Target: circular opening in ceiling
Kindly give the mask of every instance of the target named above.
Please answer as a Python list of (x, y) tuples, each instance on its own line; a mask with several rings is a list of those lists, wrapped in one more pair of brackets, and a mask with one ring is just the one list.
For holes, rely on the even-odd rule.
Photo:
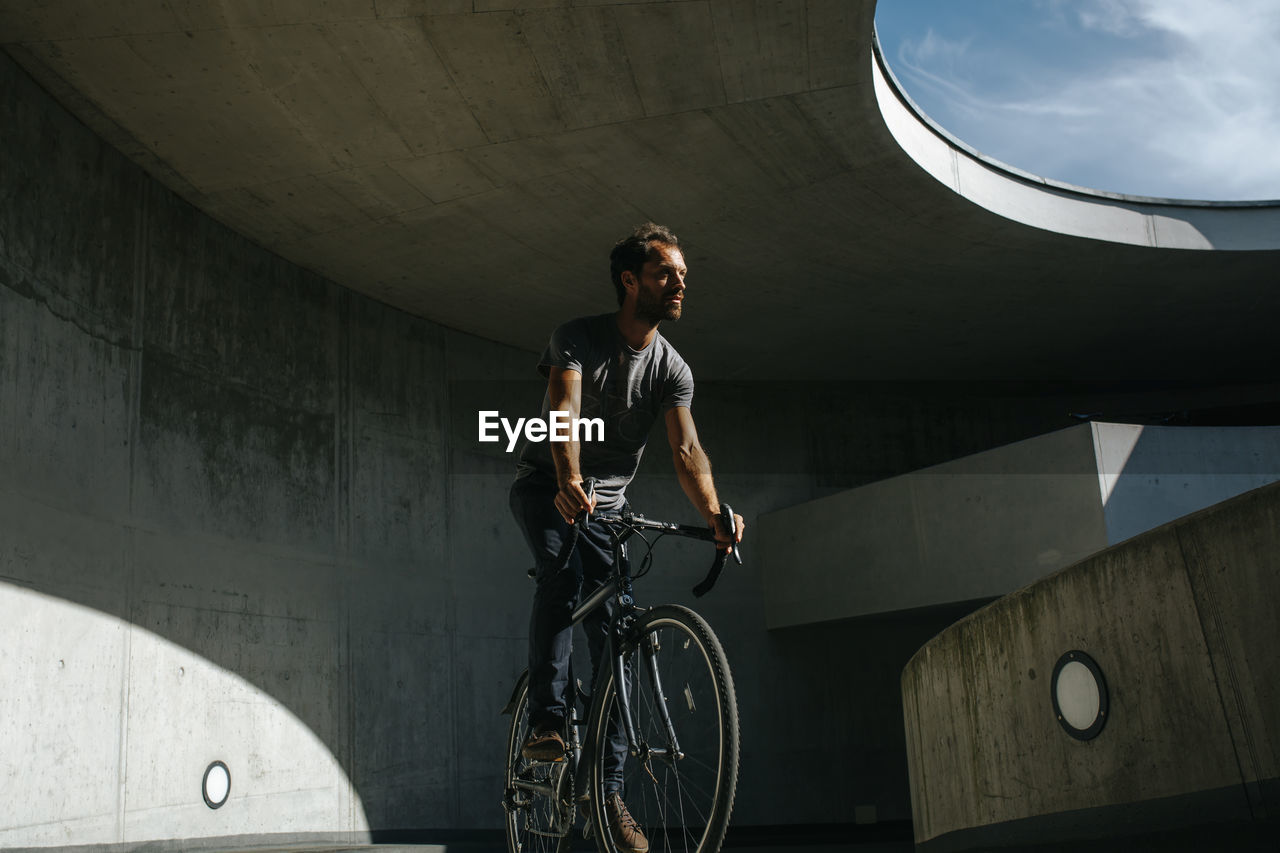
[(1280, 114), (1273, 109), (1275, 39), (1280, 30), (1280, 4), (1171, 4), (1148, 0), (1083, 0), (1078, 3), (1015, 3), (981, 0), (960, 4), (941, 0), (878, 2), (875, 26), (885, 62), (917, 112), (959, 146), (1020, 171), (1073, 186), (1149, 198), (1252, 201), (1280, 199)]
[(221, 761), (215, 761), (209, 765), (204, 774), (202, 785), (203, 799), (210, 809), (216, 809), (224, 805), (229, 796), (231, 781), (229, 770), (226, 764)]

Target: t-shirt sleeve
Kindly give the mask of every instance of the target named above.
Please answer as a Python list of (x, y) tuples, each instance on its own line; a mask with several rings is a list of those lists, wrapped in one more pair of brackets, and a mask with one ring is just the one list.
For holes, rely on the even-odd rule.
[(677, 360), (672, 367), (664, 384), (664, 390), (662, 404), (663, 411), (678, 407), (691, 407), (694, 389), (694, 383), (691, 370), (683, 360)]
[(555, 367), (583, 372), (582, 361), (585, 357), (588, 344), (587, 337), (581, 323), (573, 320), (556, 328), (538, 364), (538, 370), (544, 377), (549, 376), (551, 368)]

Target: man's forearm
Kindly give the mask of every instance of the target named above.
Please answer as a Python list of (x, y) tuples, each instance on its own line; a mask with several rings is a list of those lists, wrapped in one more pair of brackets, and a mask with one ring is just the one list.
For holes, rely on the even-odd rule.
[(550, 445), (551, 453), (557, 476), (557, 484), (562, 488), (571, 482), (580, 482), (582, 478), (580, 468), (580, 442), (571, 440), (566, 442), (555, 442)]
[[(581, 405), (581, 388), (580, 375), (577, 371), (561, 370), (553, 370), (549, 379), (548, 394), (551, 411), (566, 411), (571, 420), (579, 417)], [(578, 440), (572, 439), (566, 442), (551, 442), (550, 450), (560, 488), (565, 488), (569, 483), (581, 481), (580, 460), (580, 444)]]
[(709, 459), (699, 444), (693, 444), (676, 448), (673, 452), (673, 460), (677, 477), (686, 495), (695, 508), (710, 525), (713, 519), (719, 512), (720, 505), (715, 488)]

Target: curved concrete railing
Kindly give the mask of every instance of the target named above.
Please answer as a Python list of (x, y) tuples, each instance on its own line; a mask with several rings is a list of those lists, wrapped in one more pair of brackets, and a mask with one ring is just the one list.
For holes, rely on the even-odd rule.
[(884, 57), (878, 38), (873, 37), (872, 78), (876, 98), (888, 130), (906, 153), (930, 175), (966, 199), (998, 215), (1034, 227), (1073, 236), (1159, 248), (1213, 250), (1270, 250), (1280, 248), (1280, 201), (1220, 202), (1148, 198), (1091, 190), (1032, 175), (985, 156), (960, 141), (929, 119), (913, 102), (895, 78)]
[[(925, 853), (1088, 840), (1092, 849), (1134, 849), (1133, 838), (1206, 837), (1214, 841), (1197, 849), (1255, 849), (1255, 843), (1275, 836), (1280, 799), (1280, 647), (1280, 485), (1271, 485), (1143, 534), (1009, 595), (950, 627), (921, 648), (904, 669), (902, 684), (917, 849)], [(1088, 704), (1084, 689), (1056, 686), (1057, 670), (1085, 657), (1096, 663), (1103, 686)]]

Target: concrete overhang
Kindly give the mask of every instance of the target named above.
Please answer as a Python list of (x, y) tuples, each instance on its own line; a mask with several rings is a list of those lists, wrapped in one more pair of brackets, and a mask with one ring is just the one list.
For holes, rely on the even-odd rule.
[(995, 165), (929, 126), (909, 105), (874, 57), (874, 3), (826, 0), (638, 2), (522, 8), (515, 0), (343, 0), (326, 4), (192, 1), (145, 7), (116, 0), (92, 4), (0, 1), (0, 44), (44, 86), (95, 131), (196, 206), (281, 256), (374, 298), (465, 332), (534, 351), (566, 316), (609, 310), (614, 302), (605, 264), (612, 241), (645, 217), (667, 222), (683, 236), (692, 276), (687, 318), (668, 330), (701, 378), (872, 380), (1164, 380), (1219, 383), (1274, 378), (1280, 204), (1229, 205), (1133, 199), (1063, 187)]
[(1095, 190), (1040, 177), (986, 156), (956, 138), (922, 112), (897, 81), (876, 40), (872, 73), (877, 101), (889, 132), (917, 164), (942, 184), (978, 206), (1011, 220), (1059, 234), (1155, 248), (1240, 251), (1280, 249), (1280, 201), (1201, 201), (1143, 197)]

